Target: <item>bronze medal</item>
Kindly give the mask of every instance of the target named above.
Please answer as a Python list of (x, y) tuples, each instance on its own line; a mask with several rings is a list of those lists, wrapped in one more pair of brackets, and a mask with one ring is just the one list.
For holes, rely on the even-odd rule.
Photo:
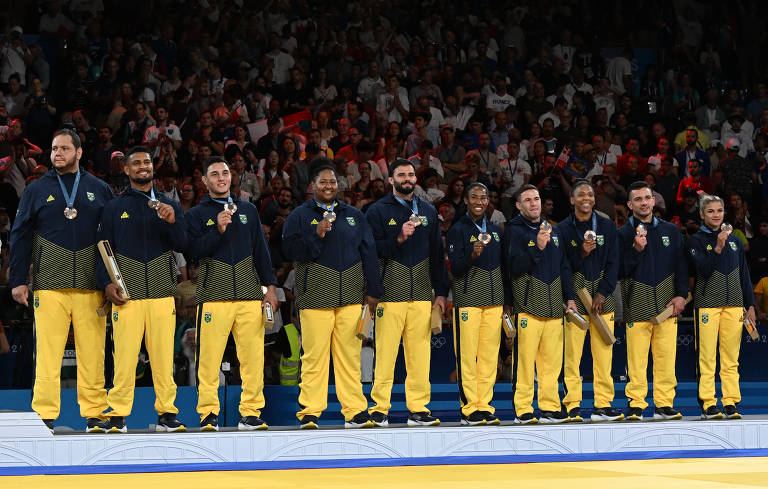
[(76, 218), (77, 216), (77, 212), (76, 208), (72, 207), (66, 207), (64, 210), (64, 214), (65, 218), (71, 220)]

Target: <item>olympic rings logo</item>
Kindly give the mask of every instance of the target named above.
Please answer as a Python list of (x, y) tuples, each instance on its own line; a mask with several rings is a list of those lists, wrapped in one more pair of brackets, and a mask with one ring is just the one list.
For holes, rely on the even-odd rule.
[(431, 339), (431, 347), (434, 349), (439, 349), (443, 347), (447, 342), (446, 338), (442, 336), (433, 336)]

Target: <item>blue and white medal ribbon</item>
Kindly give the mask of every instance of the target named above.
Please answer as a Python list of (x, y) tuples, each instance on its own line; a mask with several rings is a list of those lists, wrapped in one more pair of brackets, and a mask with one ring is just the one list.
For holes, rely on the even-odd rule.
[(81, 175), (79, 169), (76, 174), (71, 194), (67, 192), (65, 186), (59, 174), (57, 172), (56, 175), (66, 202), (66, 207), (64, 210), (64, 217), (70, 220), (77, 218), (77, 211), (74, 206), (74, 202), (79, 184)]

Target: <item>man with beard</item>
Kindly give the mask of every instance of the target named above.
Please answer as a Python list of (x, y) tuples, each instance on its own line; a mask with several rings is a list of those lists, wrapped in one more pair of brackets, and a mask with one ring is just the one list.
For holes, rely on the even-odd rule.
[(443, 247), (436, 211), (432, 205), (414, 196), (416, 175), (413, 163), (400, 159), (391, 164), (389, 182), (393, 187), (393, 193), (371, 205), (366, 215), (372, 229), (379, 258), (382, 263), (382, 282), (384, 289), (376, 313), (375, 339), (376, 349), (376, 365), (371, 396), (375, 405), (369, 409), (374, 426), (387, 426), (395, 364), (401, 339), (403, 344), (407, 376), (405, 383), (406, 406), (410, 412), (407, 423), (413, 426), (434, 426), (440, 423), (426, 407), (430, 399), (429, 373), (431, 344), (430, 313), (433, 306), (432, 290), (435, 295), (434, 304), (445, 312), (448, 286)]
[[(207, 159), (203, 167), (203, 181), (209, 193), (184, 216), (189, 237), (188, 259), (200, 261), (200, 278), (197, 284), (197, 322), (198, 410), (202, 431), (218, 431), (218, 416), (220, 409), (218, 394), (219, 376), (222, 358), (230, 332), (234, 337), (241, 366), (240, 372), (243, 386), (239, 407), (241, 418), (238, 424), (240, 430), (267, 430), (267, 425), (260, 417), (264, 402), (263, 390), (264, 330), (263, 308), (269, 303), (273, 311), (277, 311), (276, 283), (264, 234), (256, 207), (250, 203), (239, 201), (235, 204), (230, 193), (231, 177), (229, 166), (223, 158), (214, 156)], [(267, 286), (267, 293), (262, 293), (262, 285)]]
[(11, 254), (9, 282), (14, 300), (27, 307), (29, 292), (27, 285), (30, 265), (34, 256), (33, 276), (36, 352), (35, 381), (31, 405), (51, 431), (60, 411), (60, 374), (63, 355), (71, 323), (74, 328), (77, 353), (77, 392), (81, 415), (87, 419), (86, 432), (104, 432), (102, 413), (107, 407), (104, 372), (105, 320), (95, 313), (104, 300), (95, 279), (97, 229), (103, 206), (114, 197), (105, 183), (79, 167), (82, 151), (80, 139), (75, 132), (64, 128), (54, 137), (51, 150), (52, 170), (26, 188), (22, 196), (11, 234)]
[(156, 397), (155, 408), (159, 416), (155, 431), (162, 432), (184, 431), (186, 427), (175, 418), (178, 410), (174, 405), (176, 386), (173, 379), (175, 320), (176, 265), (173, 252), (184, 252), (187, 245), (187, 237), (180, 205), (159, 192), (153, 187), (153, 168), (150, 148), (134, 147), (128, 153), (124, 169), (131, 185), (120, 195), (105, 205), (101, 218), (99, 239), (109, 241), (127, 290), (111, 282), (102, 261), (97, 268), (97, 282), (113, 305), (112, 312), (115, 369), (114, 386), (109, 392), (107, 399), (110, 408), (109, 433), (127, 433), (125, 418), (131, 414), (135, 387), (136, 362), (143, 338), (151, 361), (153, 382)]
[[(652, 216), (655, 203), (651, 187), (646, 182), (635, 182), (628, 189), (628, 206), (632, 214), (628, 220), (618, 231), (619, 238), (620, 266), (619, 275), (622, 291), (623, 317), (627, 325), (626, 333), (629, 381), (624, 391), (629, 402), (628, 420), (641, 420), (646, 407), (648, 351), (650, 347), (653, 360), (653, 394), (655, 406), (654, 420), (681, 419), (681, 414), (672, 408), (675, 392), (675, 362), (677, 342), (677, 317), (685, 307), (685, 298), (688, 294), (688, 268), (681, 234), (675, 225)], [(673, 306), (673, 316), (655, 326), (650, 320), (670, 305)]]

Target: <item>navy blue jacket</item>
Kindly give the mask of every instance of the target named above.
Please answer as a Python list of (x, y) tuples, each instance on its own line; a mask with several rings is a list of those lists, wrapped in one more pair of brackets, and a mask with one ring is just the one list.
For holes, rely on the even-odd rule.
[(512, 296), (515, 313), (525, 313), (540, 317), (555, 318), (563, 317), (564, 312), (563, 303), (574, 298), (572, 272), (565, 254), (565, 245), (557, 229), (553, 228), (550, 240), (544, 250), (540, 250), (536, 244), (540, 224), (531, 222), (519, 215), (509, 221), (505, 227), (504, 245), (507, 270), (511, 277)]
[(374, 240), (368, 222), (363, 214), (353, 207), (338, 201), (334, 210), (337, 217), (330, 231), (322, 239), (316, 234), (316, 226), (323, 218), (324, 209), (317, 205), (314, 199), (310, 199), (292, 211), (284, 224), (282, 244), (286, 258), (295, 262), (297, 306), (301, 309), (330, 308), (362, 303), (365, 295), (380, 298), (382, 291)]
[[(617, 285), (619, 266), (619, 253), (617, 231), (615, 224), (610, 220), (593, 212), (597, 246), (586, 258), (582, 258), (581, 253), (585, 231), (592, 229), (593, 223), (592, 218), (584, 222), (578, 221), (573, 213), (557, 225), (557, 230), (565, 244), (566, 254), (571, 267), (574, 279), (574, 291), (586, 287), (592, 297), (599, 291), (606, 299), (604, 312), (608, 313), (614, 311), (615, 306), (612, 294)], [(590, 314), (577, 296), (575, 301), (581, 314)]]
[(381, 301), (395, 301), (432, 300), (432, 287), (438, 296), (446, 296), (448, 291), (448, 279), (445, 265), (443, 243), (436, 210), (431, 204), (414, 196), (418, 211), (418, 215), (422, 217), (422, 224), (416, 227), (413, 235), (399, 245), (397, 239), (403, 224), (411, 217), (412, 209), (407, 208), (395, 199), (393, 194), (389, 194), (371, 205), (365, 214), (371, 228), (382, 267), (382, 280), (384, 291)]
[(699, 308), (728, 307), (750, 307), (755, 305), (755, 300), (749, 270), (741, 240), (732, 234), (727, 238), (726, 243), (719, 255), (715, 251), (719, 230), (712, 231), (703, 225), (699, 231), (689, 238), (687, 245), (688, 252), (696, 274), (696, 281), (694, 291), (694, 307)]
[[(104, 206), (99, 233), (99, 240), (108, 240), (116, 257), (117, 262), (129, 293), (132, 299), (169, 297), (175, 295), (177, 270), (173, 252), (185, 253), (188, 242), (182, 209), (178, 203), (168, 198), (155, 189), (155, 196), (161, 202), (172, 206), (175, 212), (175, 222), (170, 224), (160, 218), (155, 210), (148, 206), (149, 195), (137, 190), (129, 186), (125, 191)], [(97, 268), (97, 280), (99, 287), (104, 288), (109, 284), (110, 280), (103, 262), (99, 260)]]
[(262, 285), (276, 285), (269, 251), (256, 207), (249, 202), (237, 201), (237, 209), (224, 233), (218, 232), (217, 217), (224, 205), (213, 200), (207, 194), (198, 205), (186, 212), (185, 219), (189, 241), (187, 255), (190, 260), (200, 260), (200, 268), (197, 286), (197, 303), (227, 300), (263, 300)]
[[(106, 183), (81, 169), (81, 177), (74, 203), (78, 216), (71, 220), (65, 218), (63, 213), (67, 203), (53, 169), (24, 189), (11, 233), (10, 287), (27, 284), (30, 263), (34, 264), (33, 274), (34, 290), (73, 288), (91, 290), (99, 289), (95, 279), (95, 265), (100, 259), (96, 250), (97, 230), (104, 205), (113, 198), (113, 193)], [(73, 172), (61, 176), (67, 190), (71, 192), (76, 177)]]
[(647, 244), (642, 252), (638, 252), (633, 246), (638, 221), (631, 217), (618, 231), (619, 238), (620, 264), (619, 278), (621, 279), (625, 322), (640, 322), (647, 321), (661, 312), (673, 297), (678, 296), (685, 298), (689, 292), (687, 263), (682, 236), (677, 227), (669, 222), (655, 218), (645, 226), (647, 231)]
[(476, 242), (478, 241), (480, 232), (469, 215), (464, 215), (451, 227), (447, 235), (448, 257), (454, 278), (453, 285), (454, 292), (453, 299), (455, 307), (480, 307), (501, 305), (511, 302), (511, 295), (506, 278), (503, 273), (502, 252), (502, 240), (503, 234), (500, 227), (486, 219), (486, 232), (490, 234), (492, 239), (477, 258), (473, 260), (471, 256)]

